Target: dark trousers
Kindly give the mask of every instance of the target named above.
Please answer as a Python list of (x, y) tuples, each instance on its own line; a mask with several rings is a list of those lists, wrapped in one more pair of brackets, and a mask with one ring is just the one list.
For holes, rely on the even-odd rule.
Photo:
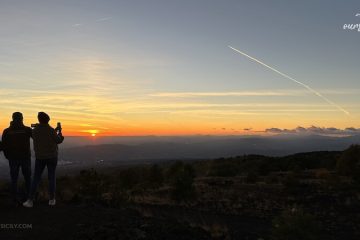
[(36, 159), (35, 164), (35, 170), (34, 177), (29, 196), (30, 199), (33, 199), (38, 186), (41, 180), (42, 174), (45, 168), (46, 166), (48, 171), (49, 190), (48, 188), (49, 194), (49, 198), (54, 200), (55, 196), (56, 186), (56, 174), (57, 158), (51, 158), (49, 159)]
[(10, 174), (11, 180), (11, 190), (14, 200), (18, 200), (18, 185), (17, 187), (19, 173), (20, 167), (25, 181), (26, 195), (25, 197), (27, 198), (30, 191), (31, 181), (31, 158), (26, 158), (24, 159), (9, 159)]

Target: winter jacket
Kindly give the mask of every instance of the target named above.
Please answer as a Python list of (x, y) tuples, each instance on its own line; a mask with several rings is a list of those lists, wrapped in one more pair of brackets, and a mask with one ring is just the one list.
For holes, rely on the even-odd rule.
[(14, 122), (14, 121), (10, 123), (10, 127), (4, 130), (2, 136), (2, 145), (5, 157), (8, 159), (27, 159), (31, 157), (30, 143), (30, 139), (32, 136), (32, 132), (31, 128), (26, 126), (21, 122)]
[(36, 159), (44, 159), (57, 158), (58, 154), (58, 147), (57, 145), (63, 142), (64, 138), (62, 135), (58, 135), (55, 130), (56, 129), (52, 128), (49, 124), (39, 124), (33, 129), (32, 133), (34, 146), (35, 155)]

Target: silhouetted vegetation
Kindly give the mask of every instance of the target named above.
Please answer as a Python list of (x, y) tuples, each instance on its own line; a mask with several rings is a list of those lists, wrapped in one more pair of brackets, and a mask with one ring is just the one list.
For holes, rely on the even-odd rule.
[(253, 172), (251, 172), (247, 174), (245, 180), (246, 183), (256, 183), (258, 181), (258, 177), (257, 173)]
[(290, 193), (297, 193), (301, 187), (300, 179), (295, 172), (289, 172), (284, 178), (282, 182), (283, 185), (286, 191)]
[(83, 198), (91, 198), (91, 200), (100, 200), (103, 192), (104, 187), (106, 186), (104, 177), (97, 173), (94, 169), (89, 169), (91, 170), (85, 170), (81, 171), (77, 179), (79, 184), (78, 192), (81, 196)]
[(238, 176), (251, 173), (251, 175), (255, 173), (260, 176), (265, 176), (272, 172), (291, 171), (302, 171), (322, 168), (333, 172), (336, 168), (336, 164), (341, 152), (313, 152), (311, 153), (303, 153), (282, 157), (269, 157), (257, 155), (247, 155), (230, 158), (223, 158), (212, 160), (212, 162), (209, 166), (209, 176), (216, 176), (225, 177)]
[[(86, 169), (74, 176), (63, 176), (58, 178), (58, 198), (60, 203), (91, 206), (92, 210), (101, 207), (119, 209), (149, 206), (161, 209), (162, 217), (170, 213), (165, 209), (174, 207), (176, 218), (179, 212), (198, 216), (200, 214), (219, 215), (223, 222), (204, 223), (186, 216), (185, 221), (189, 225), (181, 225), (181, 231), (189, 231), (188, 235), (216, 239), (321, 239), (325, 236), (333, 236), (329, 239), (360, 239), (360, 216), (357, 212), (360, 208), (359, 189), (356, 183), (359, 163), (359, 146), (352, 146), (344, 152), (324, 152), (304, 153), (283, 157), (270, 157), (255, 155), (248, 155), (210, 160), (165, 162), (151, 165), (140, 165), (107, 169)], [(150, 234), (157, 234), (152, 227), (135, 228), (141, 237)], [(37, 201), (47, 201), (47, 186), (40, 187)], [(178, 223), (169, 223), (168, 228), (160, 230), (164, 233), (173, 229), (176, 233)], [(140, 210), (141, 214), (147, 218), (153, 218), (155, 214), (146, 210)], [(104, 237), (113, 234), (113, 230), (104, 226)], [(85, 231), (84, 236), (90, 237), (99, 233)], [(0, 190), (6, 188), (7, 184), (0, 184)]]
[(172, 198), (177, 201), (185, 201), (191, 199), (195, 196), (195, 190), (194, 185), (195, 171), (192, 165), (188, 164), (184, 164), (183, 162), (179, 161), (178, 161), (171, 166), (169, 172), (169, 176), (171, 180), (172, 191), (171, 194)]
[(344, 175), (347, 176), (352, 177), (355, 181), (360, 182), (360, 145), (352, 145), (352, 146), (343, 152), (340, 157), (337, 163), (337, 170), (340, 175)]
[(163, 169), (157, 164), (155, 164), (150, 168), (148, 181), (149, 181), (151, 187), (157, 188), (162, 186), (164, 183), (164, 176)]
[(313, 215), (306, 213), (302, 210), (296, 209), (289, 210), (285, 210), (281, 215), (277, 217), (273, 220), (272, 239), (277, 240), (290, 240), (288, 239), (297, 240), (315, 240), (322, 239), (323, 235), (320, 225)]

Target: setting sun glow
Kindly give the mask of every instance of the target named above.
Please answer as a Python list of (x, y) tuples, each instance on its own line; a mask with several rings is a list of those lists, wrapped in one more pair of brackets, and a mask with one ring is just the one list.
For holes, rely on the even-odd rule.
[[(342, 29), (342, 20), (334, 20), (328, 9), (318, 2), (316, 10), (305, 3), (301, 11), (291, 3), (280, 3), (282, 12), (295, 15), (288, 18), (282, 14), (273, 14), (276, 8), (271, 1), (230, 1), (226, 5), (221, 1), (214, 1), (205, 7), (198, 1), (166, 1), (158, 6), (151, 1), (107, 1), (107, 5), (97, 0), (75, 1), (1, 1), (0, 16), (1, 41), (0, 48), (0, 129), (8, 127), (13, 111), (23, 112), (25, 125), (37, 123), (37, 112), (44, 111), (51, 116), (50, 126), (56, 127), (56, 122), (62, 122), (64, 136), (102, 137), (106, 136), (185, 135), (250, 135), (267, 134), (266, 129), (277, 128), (295, 129), (299, 126), (349, 129), (360, 128), (360, 86), (358, 64), (360, 54), (359, 39), (355, 32)], [(339, 19), (357, 20), (352, 12), (349, 16), (339, 9)], [(249, 58), (233, 49), (251, 54)], [(303, 18), (309, 7), (313, 11)], [(214, 14), (226, 13), (217, 19)], [(297, 28), (284, 27), (284, 23)], [(330, 8), (338, 5), (325, 4)], [(257, 30), (265, 26), (266, 31)], [(291, 78), (285, 77), (277, 69)]]

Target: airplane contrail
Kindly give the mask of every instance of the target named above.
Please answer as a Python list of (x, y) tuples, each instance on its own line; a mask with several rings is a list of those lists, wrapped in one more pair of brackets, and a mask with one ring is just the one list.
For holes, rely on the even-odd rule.
[(284, 73), (283, 73), (276, 69), (268, 65), (253, 57), (252, 57), (245, 53), (229, 45), (228, 46), (229, 48), (252, 60), (275, 72), (288, 79), (302, 86), (307, 89), (311, 92), (313, 93), (324, 100), (329, 104), (335, 107), (339, 110), (343, 112), (348, 115), (350, 115), (350, 113), (343, 108), (324, 96), (320, 93), (309, 86), (291, 77)]

